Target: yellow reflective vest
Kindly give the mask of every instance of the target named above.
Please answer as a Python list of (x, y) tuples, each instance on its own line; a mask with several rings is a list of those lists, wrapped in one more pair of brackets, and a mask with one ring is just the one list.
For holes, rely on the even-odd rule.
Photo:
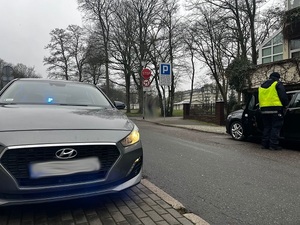
[(259, 107), (266, 107), (279, 106), (283, 106), (281, 102), (276, 89), (277, 81), (275, 81), (271, 86), (267, 88), (259, 87), (258, 91)]

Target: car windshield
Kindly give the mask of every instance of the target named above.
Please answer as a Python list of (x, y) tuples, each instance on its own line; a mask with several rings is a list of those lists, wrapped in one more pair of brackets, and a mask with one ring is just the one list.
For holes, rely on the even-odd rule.
[(91, 85), (82, 83), (53, 81), (49, 80), (50, 81), (40, 80), (42, 81), (26, 80), (19, 80), (12, 83), (4, 92), (0, 97), (0, 103), (5, 104), (45, 104), (66, 105), (89, 106), (98, 106), (107, 108), (111, 108), (112, 106), (105, 96), (95, 87)]

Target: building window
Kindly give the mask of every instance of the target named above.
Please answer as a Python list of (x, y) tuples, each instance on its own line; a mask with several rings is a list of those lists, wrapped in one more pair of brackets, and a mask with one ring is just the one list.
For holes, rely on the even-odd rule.
[(283, 46), (281, 43), (280, 45), (274, 46), (273, 49), (273, 54), (278, 54), (283, 53)]
[(282, 40), (283, 38), (282, 33), (280, 33), (274, 37), (273, 40), (273, 45), (280, 44), (282, 44)]
[(273, 45), (272, 44), (272, 42), (271, 41), (267, 42), (264, 46), (265, 47)]
[(300, 0), (288, 0), (288, 10), (291, 10), (292, 9), (300, 6)]
[(291, 40), (290, 43), (290, 57), (293, 58), (299, 58), (300, 54), (300, 39), (293, 39), (295, 40)]
[(264, 48), (262, 51), (262, 55), (263, 57), (268, 56), (272, 54), (271, 51), (272, 53), (271, 49), (272, 51), (271, 47), (267, 47), (269, 48)]
[(292, 40), (291, 41), (291, 50), (300, 49), (300, 39), (294, 39)]
[(281, 54), (273, 56), (273, 60), (274, 62), (277, 61), (283, 60), (283, 54)]
[(282, 33), (278, 33), (278, 34), (265, 44), (262, 48), (262, 63), (267, 63), (272, 62), (279, 61), (283, 59), (283, 37)]
[(265, 57), (262, 59), (262, 63), (267, 63), (272, 62), (271, 57)]
[(295, 53), (291, 53), (291, 58), (300, 58), (300, 52), (293, 52)]

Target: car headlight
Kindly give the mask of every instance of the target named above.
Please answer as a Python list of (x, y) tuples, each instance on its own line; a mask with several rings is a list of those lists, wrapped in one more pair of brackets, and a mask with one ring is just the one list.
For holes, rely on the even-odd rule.
[(227, 116), (227, 120), (230, 120), (232, 116), (232, 114), (230, 114)]
[(139, 131), (136, 125), (135, 124), (134, 128), (130, 134), (121, 141), (122, 145), (125, 147), (132, 145), (136, 143), (140, 140), (140, 136)]

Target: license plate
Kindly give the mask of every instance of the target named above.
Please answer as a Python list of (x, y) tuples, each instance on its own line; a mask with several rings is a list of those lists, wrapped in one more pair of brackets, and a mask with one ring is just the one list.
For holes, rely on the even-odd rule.
[(91, 157), (87, 158), (74, 160), (58, 161), (43, 162), (37, 163), (32, 163), (29, 165), (30, 177), (34, 179), (49, 177), (54, 176), (60, 176), (76, 174), (76, 173), (91, 172), (100, 170), (100, 163), (98, 158), (96, 157)]

